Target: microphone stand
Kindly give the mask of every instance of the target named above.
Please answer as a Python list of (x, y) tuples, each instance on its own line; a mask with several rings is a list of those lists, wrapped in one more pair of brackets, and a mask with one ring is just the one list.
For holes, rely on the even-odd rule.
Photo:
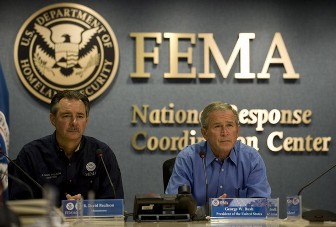
[[(311, 221), (320, 221), (318, 222), (325, 221), (336, 221), (336, 213), (326, 210), (316, 209), (318, 210), (313, 210), (307, 211), (302, 213), (302, 218)], [(299, 196), (303, 190), (311, 185), (331, 170), (336, 167), (336, 164), (335, 164), (321, 174), (316, 178), (311, 181), (307, 184), (301, 188), (297, 194)]]
[(15, 161), (10, 158), (5, 153), (0, 150), (0, 154), (1, 154), (9, 160), (9, 162), (13, 164), (16, 168), (20, 170), (20, 172), (24, 174), (30, 181), (34, 183), (34, 185), (38, 187), (42, 192), (44, 195), (46, 192), (46, 190), (35, 180), (25, 171), (17, 164), (16, 165)]
[(116, 197), (116, 193), (114, 185), (112, 181), (109, 173), (106, 166), (105, 162), (103, 158), (103, 151), (101, 149), (97, 149), (96, 154), (99, 158), (100, 157), (102, 163), (105, 171), (107, 175), (109, 181), (113, 191), (113, 195), (115, 199)]
[(303, 190), (312, 184), (327, 173), (331, 170), (336, 167), (336, 164), (334, 165), (320, 175), (316, 178), (314, 179), (306, 185), (300, 189), (297, 195), (300, 195)]
[(208, 199), (209, 201), (208, 190), (208, 181), (206, 171), (206, 160), (205, 162), (206, 153), (204, 151), (200, 151), (200, 156), (202, 160), (203, 166), (203, 170), (205, 178), (206, 193), (205, 198), (205, 206), (204, 204), (205, 210), (205, 215), (208, 216), (209, 216), (209, 203)]

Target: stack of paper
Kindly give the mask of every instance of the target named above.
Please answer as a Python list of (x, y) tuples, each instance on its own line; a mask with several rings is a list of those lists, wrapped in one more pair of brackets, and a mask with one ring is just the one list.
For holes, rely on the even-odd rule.
[(21, 224), (23, 225), (27, 225), (41, 222), (45, 223), (49, 222), (53, 222), (56, 220), (52, 220), (56, 217), (61, 220), (64, 220), (63, 215), (58, 209), (50, 207), (50, 204), (48, 200), (44, 199), (33, 199), (29, 200), (10, 200), (6, 202), (7, 205), (10, 210), (19, 216)]

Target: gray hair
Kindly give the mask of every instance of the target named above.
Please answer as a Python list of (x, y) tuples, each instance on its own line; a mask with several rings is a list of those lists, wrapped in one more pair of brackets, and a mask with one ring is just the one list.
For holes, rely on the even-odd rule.
[(81, 91), (69, 90), (62, 90), (64, 91), (60, 91), (55, 95), (53, 97), (50, 104), (50, 113), (55, 114), (56, 114), (58, 110), (57, 105), (63, 98), (71, 100), (80, 100), (84, 103), (86, 111), (86, 115), (89, 116), (90, 107), (90, 103), (88, 97), (80, 92)]
[(237, 110), (230, 105), (230, 104), (222, 102), (212, 102), (204, 108), (201, 114), (200, 123), (201, 121), (201, 127), (206, 128), (207, 128), (208, 124), (208, 115), (214, 111), (232, 111), (232, 112), (234, 115), (236, 124), (239, 125), (239, 118)]

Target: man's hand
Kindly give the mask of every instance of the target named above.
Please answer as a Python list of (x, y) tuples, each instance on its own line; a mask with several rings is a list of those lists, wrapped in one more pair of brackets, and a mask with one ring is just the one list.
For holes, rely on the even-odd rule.
[(70, 194), (66, 194), (66, 199), (69, 200), (77, 200), (81, 199), (82, 195), (81, 197), (81, 194), (79, 194), (72, 196)]
[(227, 194), (225, 193), (218, 198), (227, 198)]

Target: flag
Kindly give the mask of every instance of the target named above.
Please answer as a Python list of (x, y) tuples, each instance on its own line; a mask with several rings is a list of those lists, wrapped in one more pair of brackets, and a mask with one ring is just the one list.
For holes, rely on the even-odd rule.
[[(0, 152), (4, 153), (4, 154), (8, 155), (9, 141), (9, 96), (7, 87), (3, 73), (2, 68), (0, 63)], [(7, 173), (8, 161), (6, 157), (0, 153), (0, 201), (4, 201), (8, 199), (8, 177)]]

